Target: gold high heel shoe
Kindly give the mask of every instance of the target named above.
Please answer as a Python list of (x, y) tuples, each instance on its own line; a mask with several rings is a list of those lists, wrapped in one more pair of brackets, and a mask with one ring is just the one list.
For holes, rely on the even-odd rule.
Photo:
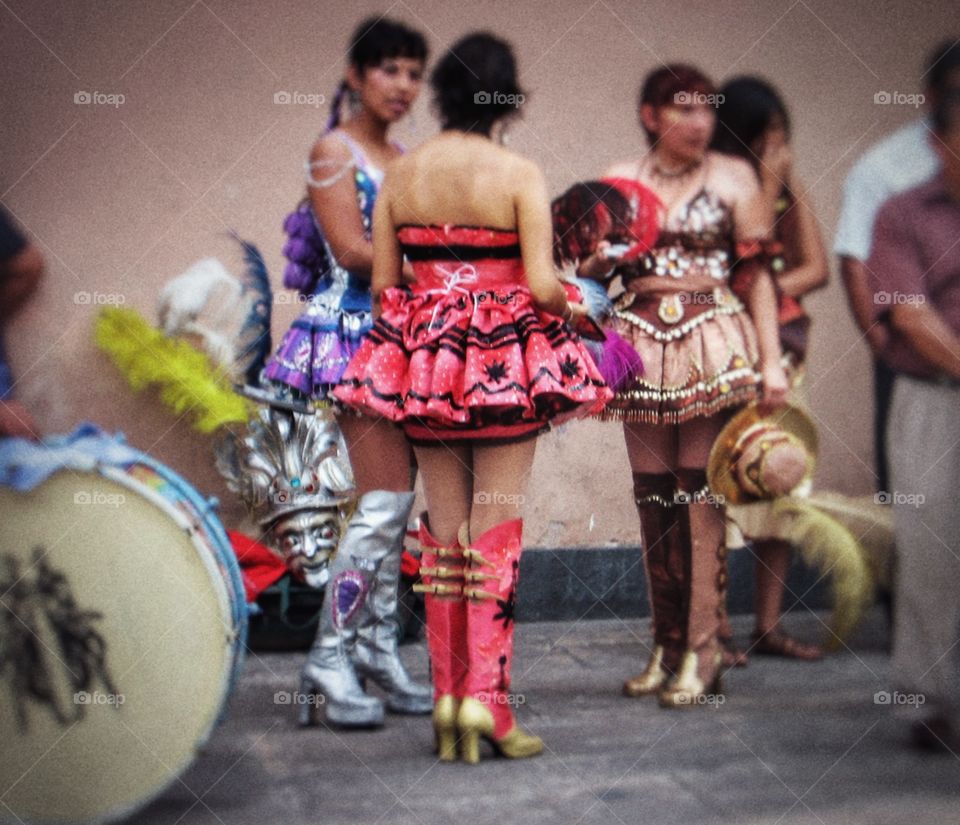
[(664, 650), (663, 645), (656, 645), (645, 669), (638, 675), (626, 681), (623, 686), (623, 694), (629, 697), (639, 697), (654, 694), (661, 690), (668, 678), (669, 674), (663, 666)]
[(465, 697), (461, 703), (457, 719), (457, 726), (460, 735), (461, 757), (467, 764), (477, 764), (480, 760), (480, 741), (481, 737), (489, 741), (498, 755), (512, 759), (533, 757), (543, 752), (543, 743), (540, 738), (525, 731), (516, 724), (500, 739), (494, 738), (494, 718), (489, 709), (478, 700), (472, 697)]
[(447, 762), (456, 761), (458, 734), (457, 722), (459, 706), (456, 697), (451, 694), (447, 694), (438, 698), (434, 706), (432, 718), (435, 736), (436, 750), (439, 760)]
[(690, 708), (710, 703), (708, 697), (716, 697), (722, 693), (720, 670), (722, 657), (718, 650), (714, 655), (714, 674), (708, 682), (700, 677), (699, 672), (700, 657), (695, 651), (686, 651), (677, 677), (664, 688), (659, 695), (659, 704), (665, 708)]

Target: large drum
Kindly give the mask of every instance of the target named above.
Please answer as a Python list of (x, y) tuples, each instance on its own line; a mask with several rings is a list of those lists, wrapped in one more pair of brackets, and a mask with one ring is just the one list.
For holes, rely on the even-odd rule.
[[(72, 441), (65, 458), (40, 472), (41, 480), (19, 478), (18, 489), (0, 485), (0, 741), (4, 752), (0, 762), (1, 822), (76, 823), (110, 822), (141, 807), (162, 792), (186, 768), (219, 719), (241, 665), (246, 635), (246, 610), (240, 573), (225, 532), (212, 508), (189, 484), (155, 460), (89, 428), (97, 437)], [(11, 477), (8, 454), (0, 478)]]

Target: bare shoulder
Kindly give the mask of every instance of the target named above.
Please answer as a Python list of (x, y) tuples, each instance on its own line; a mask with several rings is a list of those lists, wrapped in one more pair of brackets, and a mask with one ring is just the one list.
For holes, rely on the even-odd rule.
[(311, 162), (328, 161), (346, 161), (352, 158), (352, 154), (345, 142), (332, 132), (328, 132), (317, 139), (311, 148), (309, 158)]
[(545, 181), (545, 176), (538, 164), (534, 161), (530, 159), (514, 153), (501, 150), (503, 153), (503, 161), (505, 166), (511, 174), (516, 175), (524, 183), (537, 182), (539, 183)]
[(710, 151), (709, 160), (708, 186), (730, 205), (750, 203), (760, 190), (759, 180), (752, 166), (744, 159)]
[(602, 175), (603, 178), (625, 178), (636, 179), (638, 172), (638, 165), (636, 161), (621, 161), (613, 164), (604, 171)]
[(396, 156), (386, 165), (385, 172), (385, 177), (391, 177), (395, 180), (408, 176), (417, 166), (420, 161), (420, 157), (415, 151)]
[(718, 152), (709, 152), (709, 161), (715, 174), (724, 181), (728, 181), (735, 186), (742, 186), (755, 187), (757, 183), (756, 173), (750, 163), (742, 158)]

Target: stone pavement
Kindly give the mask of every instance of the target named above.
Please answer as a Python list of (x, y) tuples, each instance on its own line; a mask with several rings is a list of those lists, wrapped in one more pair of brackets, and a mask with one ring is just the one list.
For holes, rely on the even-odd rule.
[[(228, 719), (216, 732), (193, 767), (163, 797), (130, 820), (138, 825), (291, 825), (395, 823), (418, 825), (565, 825), (738, 823), (744, 825), (883, 825), (960, 823), (960, 757), (922, 756), (907, 747), (904, 728), (889, 705), (875, 704), (874, 693), (891, 690), (884, 615), (876, 609), (845, 651), (813, 664), (754, 657), (748, 667), (728, 674), (724, 704), (679, 711), (660, 710), (654, 700), (626, 699), (618, 693), (623, 677), (639, 669), (648, 635), (647, 620), (520, 623), (513, 681), (524, 725), (544, 739), (547, 749), (541, 758), (515, 762), (490, 757), (477, 766), (438, 763), (433, 755), (429, 717), (388, 716), (386, 727), (376, 731), (350, 732), (296, 727), (293, 707), (275, 701), (276, 693), (295, 691), (302, 653), (253, 654), (233, 698)], [(790, 615), (787, 626), (803, 638), (819, 638), (821, 615)], [(426, 648), (418, 644), (403, 647), (403, 657), (414, 674), (426, 676)], [(738, 639), (749, 633), (751, 616), (733, 618)]]

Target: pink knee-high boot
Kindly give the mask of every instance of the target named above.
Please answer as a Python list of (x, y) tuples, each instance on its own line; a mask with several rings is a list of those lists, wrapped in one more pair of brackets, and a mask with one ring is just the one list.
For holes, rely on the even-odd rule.
[(466, 562), (464, 594), (467, 600), (467, 629), (468, 668), (464, 694), (457, 717), (463, 759), (469, 763), (479, 762), (479, 741), (481, 737), (489, 740), (499, 754), (511, 758), (529, 757), (542, 753), (543, 744), (540, 739), (525, 732), (515, 722), (510, 705), (510, 673), (513, 655), (513, 627), (523, 522), (519, 518), (496, 525), (471, 542), (461, 534), (462, 551)]
[(418, 540), (421, 550), (420, 584), (415, 585), (414, 589), (425, 594), (426, 630), (434, 688), (433, 722), (439, 760), (452, 761), (456, 759), (457, 728), (456, 721), (467, 672), (468, 656), (466, 641), (466, 604), (464, 598), (464, 554), (459, 542), (448, 548), (434, 538), (429, 531), (426, 514), (421, 514)]

